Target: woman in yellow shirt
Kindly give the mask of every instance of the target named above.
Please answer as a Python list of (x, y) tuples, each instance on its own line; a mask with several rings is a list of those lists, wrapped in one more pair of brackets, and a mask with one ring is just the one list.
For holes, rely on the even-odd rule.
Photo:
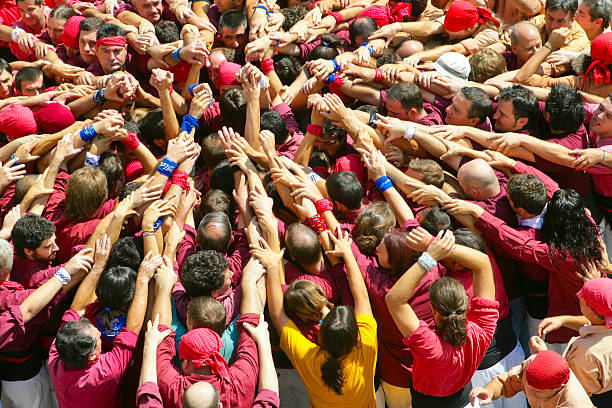
[(355, 303), (354, 311), (345, 306), (335, 306), (327, 315), (320, 326), (319, 345), (313, 343), (304, 337), (294, 323), (289, 319), (284, 310), (280, 275), (282, 266), (280, 254), (275, 254), (264, 242), (261, 248), (252, 249), (252, 253), (268, 269), (267, 278), (268, 307), (272, 321), (281, 338), (280, 347), (287, 355), (300, 375), (306, 387), (312, 407), (376, 407), (374, 384), (377, 350), (377, 326), (372, 314), (367, 291), (359, 268), (351, 250), (351, 240), (348, 233), (339, 232), (338, 237), (325, 230), (334, 245), (334, 251), (328, 251), (329, 255), (340, 257), (345, 261), (349, 284)]

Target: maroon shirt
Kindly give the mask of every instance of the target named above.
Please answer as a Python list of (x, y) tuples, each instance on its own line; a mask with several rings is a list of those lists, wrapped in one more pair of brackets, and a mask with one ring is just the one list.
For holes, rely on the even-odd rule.
[(506, 61), (507, 70), (510, 71), (516, 70), (520, 68), (516, 54), (510, 50), (508, 50), (501, 53), (502, 56)]
[(164, 408), (159, 390), (159, 388), (155, 382), (144, 382), (139, 386), (136, 397), (136, 404), (138, 408)]
[(15, 254), (13, 260), (13, 267), (10, 274), (11, 280), (22, 284), (26, 289), (38, 287), (52, 276), (62, 266), (52, 266), (50, 261), (46, 262), (43, 262), (20, 257)]
[(347, 281), (344, 263), (340, 263), (335, 265), (330, 265), (326, 261), (325, 268), (316, 274), (309, 274), (305, 272), (300, 268), (291, 262), (287, 262), (284, 267), (285, 271), (285, 278), (288, 285), (297, 280), (309, 280), (319, 285), (325, 294), (329, 301), (335, 304), (349, 305), (353, 305), (354, 301)]
[[(251, 336), (241, 325), (246, 322), (253, 325), (257, 325), (259, 321), (259, 315), (255, 313), (247, 313), (239, 318), (237, 323), (240, 331), (234, 362), (229, 368), (229, 378), (222, 378), (213, 374), (207, 375), (194, 373), (185, 375), (177, 369), (173, 362), (177, 356), (174, 331), (162, 341), (157, 350), (157, 367), (159, 388), (165, 408), (181, 408), (183, 394), (188, 387), (197, 382), (204, 381), (208, 382), (218, 390), (220, 395), (220, 401), (224, 407), (241, 408), (251, 407), (255, 398), (258, 376), (259, 366), (257, 346)], [(166, 330), (166, 326), (160, 326), (160, 330)]]

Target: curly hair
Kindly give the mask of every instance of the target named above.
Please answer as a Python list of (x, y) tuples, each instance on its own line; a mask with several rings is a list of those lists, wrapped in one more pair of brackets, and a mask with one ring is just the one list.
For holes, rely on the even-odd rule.
[(188, 295), (192, 297), (205, 296), (211, 296), (212, 292), (222, 287), (225, 279), (225, 272), (229, 267), (229, 262), (223, 255), (213, 250), (202, 250), (188, 257), (185, 261), (182, 268), (180, 279)]
[(25, 257), (24, 249), (35, 250), (40, 246), (43, 241), (49, 238), (55, 233), (56, 229), (53, 223), (45, 218), (28, 212), (15, 223), (12, 231), (11, 236), (17, 255), (21, 257)]
[(68, 367), (75, 368), (81, 368), (86, 366), (88, 362), (88, 357), (94, 352), (97, 342), (96, 338), (91, 335), (91, 331), (93, 327), (89, 319), (82, 317), (77, 320), (71, 320), (67, 322), (61, 327), (56, 336), (55, 345), (60, 358)]

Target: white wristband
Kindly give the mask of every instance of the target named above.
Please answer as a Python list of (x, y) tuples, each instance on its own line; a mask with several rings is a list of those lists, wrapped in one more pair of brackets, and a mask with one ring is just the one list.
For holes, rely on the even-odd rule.
[(313, 171), (310, 174), (309, 172), (309, 176), (311, 180), (314, 184), (317, 184), (318, 181), (322, 179), (321, 178), (318, 174)]
[(87, 151), (85, 160), (83, 165), (90, 167), (94, 167), (98, 166), (100, 158), (100, 156), (95, 155)]
[(11, 38), (13, 42), (17, 42), (18, 37), (21, 33), (25, 33), (26, 32), (22, 29), (20, 28), (16, 28), (12, 31), (11, 36)]
[(434, 259), (427, 252), (423, 252), (425, 253), (422, 253), (418, 260), (419, 265), (425, 269), (425, 270), (429, 271), (435, 267), (436, 267), (438, 262)]
[(64, 285), (70, 282), (72, 277), (71, 276), (66, 269), (62, 267), (56, 272), (54, 276)]
[(406, 140), (411, 141), (416, 131), (416, 126), (413, 124), (409, 124), (407, 129), (403, 136)]

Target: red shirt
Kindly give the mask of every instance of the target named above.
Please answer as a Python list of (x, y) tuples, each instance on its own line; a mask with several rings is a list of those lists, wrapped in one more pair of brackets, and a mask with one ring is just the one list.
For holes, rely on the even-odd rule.
[(50, 262), (43, 262), (20, 257), (15, 254), (13, 258), (13, 266), (10, 274), (11, 280), (22, 284), (26, 289), (39, 287), (41, 285), (53, 276), (61, 266), (52, 267)]
[(470, 308), (467, 314), (467, 333), (465, 343), (460, 347), (454, 347), (440, 336), (433, 327), (422, 321), (417, 329), (408, 337), (403, 340), (414, 356), (413, 380), (413, 386), (416, 391), (431, 396), (448, 396), (458, 391), (468, 384), (483, 358), (492, 340), (499, 315), (499, 302), (479, 297), (473, 297), (470, 302)]
[[(136, 347), (138, 335), (127, 328), (123, 328), (114, 341), (112, 350), (107, 353), (102, 353), (96, 362), (83, 368), (77, 369), (66, 366), (60, 358), (54, 341), (49, 354), (49, 369), (51, 378), (60, 408), (108, 408), (120, 406), (120, 387), (123, 375), (128, 367)], [(78, 313), (70, 309), (64, 314), (63, 323), (81, 318)]]
[(144, 382), (139, 386), (136, 397), (136, 404), (138, 408), (163, 408), (163, 404), (160, 396), (159, 388), (156, 383), (152, 382)]
[[(593, 183), (597, 193), (605, 197), (612, 197), (612, 169), (602, 164), (597, 164), (586, 169), (586, 171), (592, 175)], [(603, 150), (607, 152), (607, 154), (612, 154), (612, 137), (596, 141), (595, 147)]]
[[(204, 381), (208, 382), (218, 390), (220, 395), (220, 401), (224, 407), (239, 408), (251, 407), (255, 398), (259, 369), (257, 345), (246, 330), (242, 329), (242, 323), (247, 322), (253, 325), (257, 325), (259, 321), (259, 314), (249, 313), (239, 317), (238, 324), (241, 328), (234, 362), (229, 368), (229, 379), (224, 379), (213, 374), (207, 375), (194, 373), (185, 375), (172, 363), (176, 356), (175, 335), (174, 331), (162, 341), (157, 350), (157, 367), (159, 388), (165, 408), (181, 408), (183, 394), (188, 387), (197, 382)], [(166, 330), (166, 326), (160, 326), (160, 330)]]

